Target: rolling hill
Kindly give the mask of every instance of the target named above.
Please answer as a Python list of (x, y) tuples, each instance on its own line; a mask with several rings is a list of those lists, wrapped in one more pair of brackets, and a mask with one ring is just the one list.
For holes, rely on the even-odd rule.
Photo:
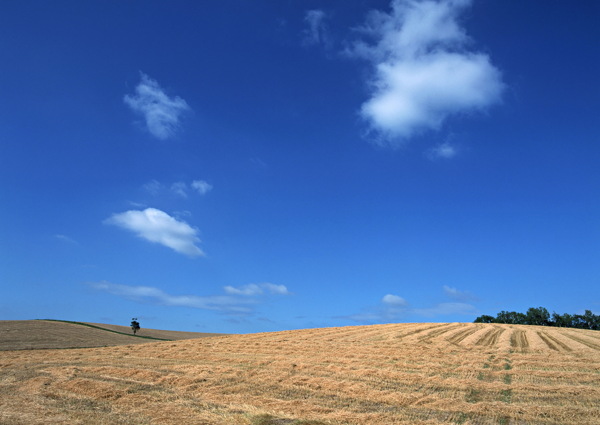
[(72, 322), (52, 320), (25, 320), (23, 321), (0, 321), (0, 350), (46, 349), (85, 348), (149, 343), (158, 340), (176, 340), (198, 338), (219, 335), (217, 334), (171, 331), (148, 329), (142, 329), (137, 336), (133, 336), (130, 328), (125, 326), (92, 323)]
[(554, 424), (596, 425), (600, 423), (600, 332), (574, 329), (492, 324), (454, 323), (420, 323), (330, 328), (216, 337), (89, 349), (12, 351), (0, 352), (0, 424), (242, 424), (263, 425), (372, 424), (376, 425), (407, 424), (549, 425)]

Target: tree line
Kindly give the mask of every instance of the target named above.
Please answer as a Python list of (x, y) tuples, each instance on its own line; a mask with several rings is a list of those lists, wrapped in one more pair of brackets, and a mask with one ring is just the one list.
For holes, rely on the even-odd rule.
[(495, 317), (488, 315), (483, 315), (476, 318), (474, 323), (492, 323), (515, 324), (562, 327), (578, 328), (583, 329), (600, 330), (600, 315), (595, 315), (589, 310), (585, 310), (584, 314), (559, 314), (555, 312), (551, 315), (545, 307), (532, 308), (528, 309), (526, 313), (503, 311), (499, 312)]

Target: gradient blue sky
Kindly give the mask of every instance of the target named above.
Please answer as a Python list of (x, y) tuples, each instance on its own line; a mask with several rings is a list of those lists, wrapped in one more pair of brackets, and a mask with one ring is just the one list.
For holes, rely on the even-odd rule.
[(472, 321), (477, 315), (542, 306), (560, 313), (600, 309), (600, 2), (544, 0), (366, 1), (21, 1), (0, 1), (0, 319), (50, 318), (129, 325), (130, 317), (138, 317), (142, 327), (219, 332), (251, 332), (375, 323)]

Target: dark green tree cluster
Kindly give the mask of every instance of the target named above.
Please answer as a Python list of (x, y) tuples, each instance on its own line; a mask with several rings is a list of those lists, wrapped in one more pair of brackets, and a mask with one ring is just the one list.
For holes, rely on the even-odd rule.
[(546, 308), (542, 307), (537, 308), (529, 308), (526, 313), (503, 311), (499, 312), (495, 317), (488, 315), (483, 315), (476, 318), (474, 323), (494, 323), (515, 324), (562, 327), (566, 327), (596, 330), (600, 330), (600, 315), (596, 315), (587, 309), (583, 315), (576, 314), (572, 315), (567, 313), (561, 315), (555, 312), (551, 316)]

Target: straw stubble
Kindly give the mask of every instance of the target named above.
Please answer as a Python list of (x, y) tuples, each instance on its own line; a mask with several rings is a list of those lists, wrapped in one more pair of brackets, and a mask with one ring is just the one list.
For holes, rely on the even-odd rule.
[(600, 423), (597, 404), (600, 399), (600, 333), (593, 331), (508, 325), (455, 323), (451, 324), (400, 324), (303, 330), (272, 333), (225, 336), (192, 340), (90, 349), (0, 352), (0, 423), (175, 424), (377, 424), (573, 424), (590, 425)]

